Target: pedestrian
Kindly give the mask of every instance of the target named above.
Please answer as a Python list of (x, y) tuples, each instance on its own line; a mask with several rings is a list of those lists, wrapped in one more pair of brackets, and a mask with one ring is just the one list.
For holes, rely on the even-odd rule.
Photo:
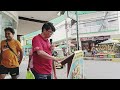
[(32, 72), (33, 64), (33, 53), (31, 48), (29, 54), (29, 59), (28, 64), (27, 71), (31, 70)]
[(53, 56), (52, 55), (52, 45), (51, 45), (49, 40), (48, 40), (55, 31), (55, 28), (52, 23), (49, 22), (45, 23), (42, 27), (42, 33), (37, 35), (32, 39), (32, 43), (33, 57), (33, 71), (34, 71), (33, 73), (35, 77), (35, 79), (52, 79), (53, 63), (53, 61), (58, 62), (60, 59)]
[(87, 47), (83, 47), (84, 58), (85, 57), (86, 57), (88, 52), (86, 48)]
[[(19, 74), (19, 66), (21, 63), (23, 56), (22, 46), (21, 45), (19, 41), (14, 39), (14, 36), (15, 32), (13, 28), (9, 27), (4, 29), (5, 33), (5, 36), (6, 40), (2, 40), (1, 43), (1, 48), (2, 58), (0, 66), (0, 79), (4, 79), (6, 75), (7, 74), (9, 73), (10, 74), (12, 79), (17, 79)], [(19, 57), (19, 61), (18, 59)]]
[(91, 50), (92, 52), (92, 56), (95, 57), (95, 56), (98, 52), (98, 50), (97, 49), (94, 45)]
[[(27, 70), (28, 72), (30, 69), (33, 74), (33, 54), (32, 49), (30, 49), (29, 56), (29, 60)], [(53, 73), (52, 78), (57, 79), (56, 73), (56, 69), (54, 61), (53, 64)], [(54, 76), (54, 77), (53, 78), (53, 76)]]

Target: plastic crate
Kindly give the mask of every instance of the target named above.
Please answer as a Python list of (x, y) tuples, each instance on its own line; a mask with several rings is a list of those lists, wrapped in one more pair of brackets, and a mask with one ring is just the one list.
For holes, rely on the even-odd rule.
[(115, 58), (115, 55), (108, 54), (108, 58)]

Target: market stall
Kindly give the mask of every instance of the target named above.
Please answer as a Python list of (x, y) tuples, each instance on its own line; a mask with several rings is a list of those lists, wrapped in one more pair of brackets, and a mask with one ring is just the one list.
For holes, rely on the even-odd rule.
[(103, 42), (99, 43), (97, 48), (98, 50), (98, 54), (97, 52), (96, 57), (103, 58), (120, 58), (120, 42), (118, 40), (114, 40), (111, 39), (107, 40)]

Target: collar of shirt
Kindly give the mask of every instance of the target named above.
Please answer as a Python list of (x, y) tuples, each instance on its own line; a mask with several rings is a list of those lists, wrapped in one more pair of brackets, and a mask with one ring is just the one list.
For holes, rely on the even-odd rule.
[(40, 33), (39, 35), (44, 41), (48, 41), (48, 39), (45, 39)]

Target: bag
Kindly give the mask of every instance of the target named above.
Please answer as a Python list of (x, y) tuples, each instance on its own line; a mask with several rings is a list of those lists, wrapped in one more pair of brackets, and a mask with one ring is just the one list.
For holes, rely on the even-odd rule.
[(26, 79), (35, 79), (35, 78), (32, 72), (31, 71), (30, 69), (29, 71), (27, 71), (26, 75)]
[(18, 58), (18, 56), (9, 45), (7, 39), (6, 42), (7, 46), (17, 57), (19, 62), (20, 58), (19, 56)]

